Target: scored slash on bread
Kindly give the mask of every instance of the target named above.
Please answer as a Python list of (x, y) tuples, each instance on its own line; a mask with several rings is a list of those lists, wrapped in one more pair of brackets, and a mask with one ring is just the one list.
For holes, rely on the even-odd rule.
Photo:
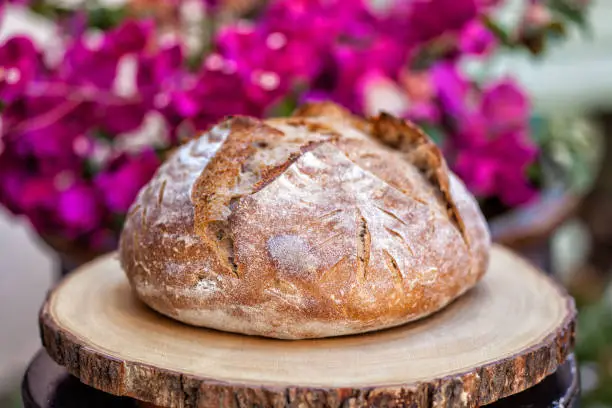
[(457, 225), (469, 246), (469, 239), (465, 231), (465, 225), (450, 193), (449, 171), (439, 148), (427, 137), (423, 131), (410, 122), (405, 121), (383, 112), (373, 122), (373, 130), (372, 135), (388, 145), (405, 153), (406, 159), (421, 171), (429, 181), (437, 187), (447, 206), (449, 215)]
[(303, 106), (292, 117), (261, 120), (242, 117), (230, 118), (179, 149), (158, 171), (149, 185), (140, 192), (124, 228), (120, 246), (121, 263), (137, 295), (151, 307), (168, 316), (192, 324), (235, 332), (290, 339), (324, 337), (364, 332), (397, 325), (434, 313), (474, 285), (486, 270), (490, 237), (475, 200), (448, 168), (438, 148), (414, 125), (385, 114), (370, 120), (360, 118), (329, 102)]

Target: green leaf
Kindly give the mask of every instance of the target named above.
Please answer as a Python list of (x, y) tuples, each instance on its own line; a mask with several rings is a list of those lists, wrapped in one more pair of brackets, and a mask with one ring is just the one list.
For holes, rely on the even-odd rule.
[(446, 136), (444, 133), (443, 129), (439, 128), (434, 125), (426, 123), (419, 123), (419, 125), (428, 136), (433, 140), (436, 145), (440, 146), (444, 141)]
[(551, 9), (574, 23), (580, 27), (584, 29), (588, 28), (588, 22), (585, 16), (584, 10), (570, 1), (564, 0), (550, 0), (549, 5)]
[(202, 53), (195, 53), (188, 56), (186, 61), (186, 65), (189, 70), (193, 72), (198, 70), (202, 65), (204, 54)]
[(125, 223), (126, 219), (126, 214), (114, 213), (113, 213), (111, 217), (111, 224), (113, 229), (116, 230), (121, 230), (121, 229)]
[(578, 320), (578, 334), (576, 348), (576, 352), (579, 359), (585, 361), (597, 361), (600, 354), (607, 346), (608, 344), (612, 344), (612, 311), (609, 304), (604, 299), (598, 303), (581, 309)]
[(298, 104), (296, 98), (292, 96), (287, 96), (271, 107), (267, 113), (267, 116), (282, 116), (280, 117), (289, 116), (296, 109)]
[(488, 29), (495, 35), (502, 44), (506, 46), (511, 48), (515, 48), (516, 46), (515, 42), (513, 42), (509, 34), (498, 24), (490, 17), (486, 15), (482, 17), (482, 22), (485, 26)]
[(526, 172), (527, 178), (534, 186), (538, 187), (542, 185), (543, 179), (543, 173), (540, 165), (537, 161), (528, 166)]
[(538, 116), (531, 116), (529, 120), (530, 137), (537, 145), (541, 145), (546, 142), (549, 138), (548, 121), (544, 117)]
[(104, 130), (97, 128), (96, 129), (92, 129), (91, 132), (92, 136), (103, 141), (112, 141), (114, 136)]
[(100, 169), (99, 168), (93, 161), (87, 159), (83, 161), (83, 164), (82, 175), (85, 180), (91, 180), (97, 174)]
[(56, 5), (49, 4), (47, 1), (41, 0), (35, 0), (29, 4), (29, 9), (33, 12), (47, 18), (52, 19), (57, 19), (65, 17), (71, 14), (71, 10), (67, 8)]
[(89, 1), (77, 8), (70, 8), (48, 2), (44, 0), (34, 0), (29, 5), (29, 9), (35, 13), (51, 20), (61, 20), (69, 17), (73, 15), (78, 11), (85, 10), (87, 14), (88, 27), (95, 28), (102, 30), (107, 30), (117, 26), (124, 20), (127, 15), (127, 9), (124, 7), (112, 7), (104, 6), (96, 1)]
[(97, 7), (88, 11), (88, 26), (102, 30), (107, 30), (116, 27), (123, 21), (127, 14), (126, 9), (121, 7), (114, 8), (102, 7)]

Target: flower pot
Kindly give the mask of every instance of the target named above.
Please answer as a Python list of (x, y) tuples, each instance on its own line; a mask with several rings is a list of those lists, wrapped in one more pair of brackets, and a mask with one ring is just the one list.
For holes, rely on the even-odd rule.
[(580, 202), (580, 197), (569, 192), (563, 187), (545, 189), (536, 200), (525, 206), (516, 208), (489, 220), (492, 240), (496, 242), (511, 248), (529, 260), (547, 273), (554, 274), (551, 259), (551, 239), (558, 227), (570, 218), (577, 209)]

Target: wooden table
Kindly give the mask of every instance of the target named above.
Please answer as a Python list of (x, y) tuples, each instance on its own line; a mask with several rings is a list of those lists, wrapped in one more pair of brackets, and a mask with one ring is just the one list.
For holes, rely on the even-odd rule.
[[(22, 385), (22, 397), (25, 408), (135, 408), (140, 406), (137, 401), (127, 398), (116, 397), (102, 392), (83, 384), (77, 379), (69, 375), (63, 368), (52, 361), (45, 351), (41, 350), (32, 361), (25, 375)], [(496, 408), (578, 408), (579, 384), (575, 360), (572, 355), (565, 364), (554, 374), (548, 377), (538, 385), (526, 391), (496, 402), (487, 407)]]

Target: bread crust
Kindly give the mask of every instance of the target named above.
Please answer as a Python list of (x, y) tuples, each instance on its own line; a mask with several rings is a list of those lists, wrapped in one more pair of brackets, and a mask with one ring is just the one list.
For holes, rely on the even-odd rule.
[(449, 171), (439, 149), (414, 125), (384, 114), (366, 121), (329, 102), (303, 106), (290, 117), (264, 120), (239, 117), (230, 118), (178, 149), (140, 193), (126, 221), (120, 244), (120, 262), (137, 296), (154, 309), (185, 323), (227, 331), (287, 339), (315, 338), (351, 334), (391, 327), (429, 315), (438, 310), (472, 287), (486, 271), (490, 241), (486, 223), (475, 201), (458, 178)]

